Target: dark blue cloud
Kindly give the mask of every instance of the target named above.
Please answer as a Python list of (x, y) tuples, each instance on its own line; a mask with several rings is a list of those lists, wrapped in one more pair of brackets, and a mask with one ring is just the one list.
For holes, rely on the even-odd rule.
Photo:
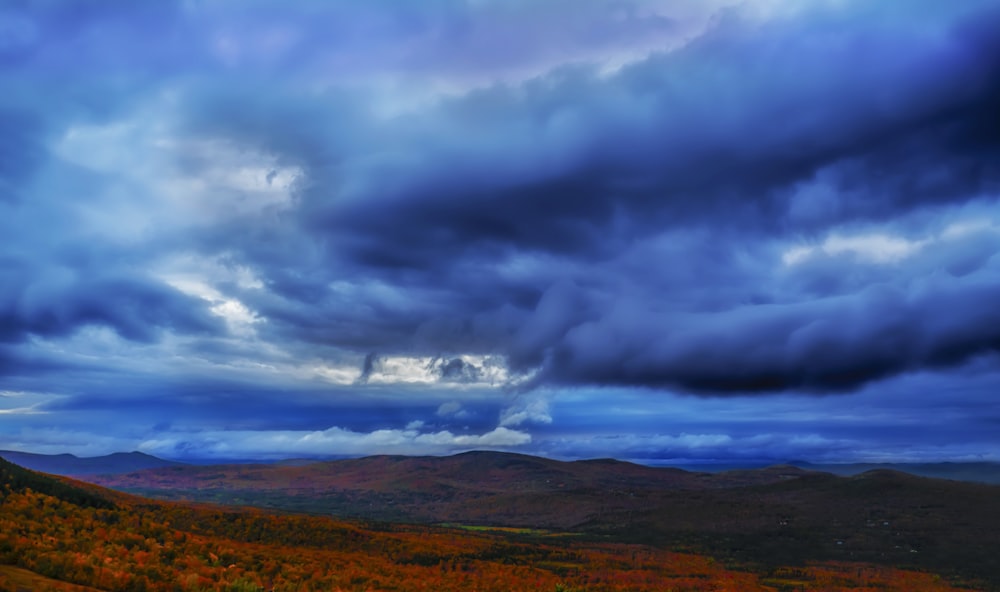
[[(876, 428), (892, 450), (914, 436), (916, 419), (947, 408), (984, 449), (994, 445), (962, 403), (981, 409), (998, 361), (1000, 276), (1000, 13), (993, 2), (895, 4), (710, 2), (434, 2), (419, 3), (59, 3), (14, 1), (0, 10), (0, 235), (0, 371), (22, 402), (0, 417), (0, 437), (19, 438), (15, 417), (40, 446), (55, 446), (32, 409), (83, 434), (87, 418), (143, 417), (143, 427), (118, 432), (133, 445), (219, 456), (242, 450), (294, 454), (332, 449), (441, 452), (478, 446), (525, 447), (558, 455), (599, 453), (574, 439), (595, 435), (600, 446), (629, 457), (808, 454), (834, 456), (879, 446), (862, 431)], [(769, 414), (812, 405), (830, 415), (862, 400), (888, 412), (882, 423), (768, 421)], [(710, 415), (719, 411), (716, 394), (758, 418), (753, 428), (725, 416), (668, 424), (660, 399)], [(902, 383), (915, 393), (912, 407), (880, 398)], [(935, 442), (962, 433), (949, 426)]]
[[(297, 228), (320, 242), (316, 259), (289, 272), (282, 251), (259, 252), (264, 236), (249, 233), (243, 254), (287, 301), (268, 314), (298, 326), (297, 333), (315, 340), (338, 340), (347, 347), (448, 348), (469, 344), (508, 354), (517, 366), (539, 364), (544, 351), (563, 358), (587, 347), (565, 345), (557, 333), (533, 348), (524, 346), (548, 324), (541, 297), (559, 278), (532, 278), (532, 282), (469, 279), (468, 268), (498, 265), (515, 256), (564, 258), (585, 267), (574, 274), (599, 273), (631, 242), (679, 225), (711, 228), (731, 244), (790, 231), (821, 233), (839, 224), (893, 220), (898, 213), (983, 196), (997, 186), (996, 134), (990, 133), (996, 88), (995, 13), (963, 11), (931, 33), (907, 25), (896, 10), (853, 12), (818, 7), (800, 19), (755, 27), (735, 10), (717, 21), (710, 31), (681, 51), (649, 57), (608, 76), (586, 66), (564, 68), (517, 85), (493, 85), (438, 104), (427, 111), (379, 122), (359, 97), (339, 93), (272, 105), (272, 97), (205, 96), (215, 129), (254, 142), (303, 167), (310, 181), (300, 189)], [(831, 349), (831, 369), (808, 369), (812, 347), (791, 355), (791, 359), (743, 370), (746, 379), (692, 375), (718, 373), (712, 365), (687, 377), (652, 359), (656, 372), (627, 371), (621, 363), (628, 352), (605, 346), (607, 334), (595, 336), (593, 345), (613, 369), (574, 374), (571, 363), (554, 361), (542, 376), (577, 382), (670, 384), (695, 390), (841, 389), (921, 365), (955, 362), (992, 349), (991, 335), (927, 345), (931, 352), (890, 361), (842, 362), (837, 354), (851, 355), (851, 337), (834, 334), (846, 324), (830, 319), (831, 335), (820, 339)], [(338, 326), (343, 305), (324, 290), (338, 269), (382, 281), (413, 297), (411, 303), (386, 308), (370, 301), (355, 322), (364, 327), (331, 334), (312, 323), (317, 310), (326, 311), (323, 327)], [(722, 311), (748, 341), (786, 351), (788, 334), (836, 308), (836, 303), (789, 302), (790, 315), (745, 309), (732, 301)], [(630, 301), (653, 331), (669, 331), (670, 319), (701, 311), (677, 310), (675, 315), (655, 314), (651, 302)], [(836, 194), (836, 203), (824, 210), (809, 209), (801, 189), (812, 184)], [(862, 294), (854, 299), (851, 321), (864, 325), (882, 310)], [(573, 326), (615, 312), (598, 305), (569, 307)], [(506, 332), (478, 339), (475, 321), (500, 316), (508, 319)], [(950, 306), (942, 297), (915, 304), (901, 324), (920, 324), (927, 306)], [(434, 343), (413, 343), (414, 333), (429, 339), (443, 322), (452, 329)], [(775, 318), (740, 326), (739, 316)], [(431, 285), (447, 287), (430, 298), (422, 294)], [(720, 263), (707, 258), (689, 265), (711, 267)], [(698, 356), (698, 346), (691, 342), (683, 356)], [(915, 329), (927, 339), (938, 339), (933, 330)], [(886, 328), (903, 341), (907, 334)]]
[(154, 340), (161, 331), (207, 334), (224, 330), (221, 324), (206, 311), (204, 305), (191, 297), (143, 277), (139, 273), (126, 274), (78, 266), (41, 267), (27, 258), (8, 257), (0, 274), (0, 341), (15, 342), (24, 340), (33, 335), (41, 337), (65, 337), (86, 326), (96, 325), (110, 327), (125, 339), (144, 342)]
[[(449, 251), (514, 244), (521, 249), (606, 255), (620, 232), (632, 238), (668, 224), (719, 224), (718, 215), (739, 216), (742, 224), (727, 231), (759, 230), (782, 218), (781, 193), (825, 170), (843, 168), (844, 184), (862, 183), (867, 203), (845, 203), (839, 218), (881, 217), (911, 203), (958, 198), (995, 186), (997, 171), (988, 165), (996, 140), (981, 131), (996, 93), (995, 58), (985, 35), (967, 36), (965, 24), (945, 32), (947, 41), (929, 40), (883, 20), (838, 20), (819, 10), (809, 21), (775, 25), (749, 35), (749, 26), (737, 18), (727, 19), (692, 45), (674, 53), (649, 58), (607, 77), (587, 67), (565, 69), (515, 87), (497, 85), (447, 102), (418, 120), (396, 123), (383, 147), (393, 150), (370, 161), (327, 169), (338, 178), (328, 178), (319, 170), (317, 183), (305, 193), (308, 217), (333, 233), (360, 235), (344, 242), (364, 265), (423, 268), (445, 260)], [(372, 188), (357, 199), (335, 198), (351, 174), (363, 175)], [(937, 162), (935, 174), (925, 182), (914, 178), (931, 162)]]
[(872, 380), (919, 369), (952, 366), (1000, 350), (997, 312), (988, 304), (1000, 297), (1000, 288), (993, 271), (961, 282), (947, 276), (908, 286), (908, 290), (879, 285), (848, 296), (832, 297), (806, 303), (757, 305), (710, 313), (655, 315), (626, 300), (603, 318), (575, 325), (548, 351), (545, 366), (537, 380), (542, 383), (621, 384), (635, 386), (654, 386), (712, 393), (796, 390), (846, 391)]
[[(124, 390), (84, 392), (70, 398), (54, 400), (40, 406), (38, 410), (50, 413), (78, 413), (89, 417), (102, 416), (111, 420), (126, 414), (138, 426), (160, 425), (159, 431), (215, 429), (228, 430), (281, 430), (304, 431), (324, 430), (332, 426), (341, 426), (361, 433), (404, 428), (413, 421), (422, 421), (424, 430), (449, 429), (458, 433), (470, 430), (479, 433), (493, 429), (501, 406), (496, 402), (471, 402), (462, 407), (465, 411), (458, 420), (437, 414), (440, 403), (427, 398), (360, 397), (344, 391), (324, 392), (317, 389), (289, 394), (273, 387), (232, 380), (228, 381), (211, 380), (182, 382), (172, 381), (154, 386), (135, 380), (129, 386), (143, 388), (143, 397), (137, 398)], [(317, 450), (313, 453), (335, 454), (333, 450)], [(169, 425), (164, 429), (163, 418), (169, 418)]]

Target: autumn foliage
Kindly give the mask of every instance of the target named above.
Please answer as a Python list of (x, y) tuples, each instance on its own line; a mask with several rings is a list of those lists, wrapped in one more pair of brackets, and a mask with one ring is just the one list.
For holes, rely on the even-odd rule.
[(108, 493), (109, 503), (79, 503), (92, 498), (59, 488), (50, 492), (8, 487), (0, 490), (0, 564), (28, 570), (39, 578), (28, 588), (14, 580), (21, 571), (0, 569), (0, 590), (83, 590), (59, 582), (114, 592), (257, 591), (452, 591), (509, 592), (513, 590), (568, 591), (661, 591), (854, 590), (945, 591), (954, 589), (933, 575), (855, 564), (827, 564), (784, 568), (763, 573), (732, 569), (710, 558), (635, 545), (603, 544), (535, 533), (529, 538), (518, 538), (517, 533), (399, 525), (349, 523), (325, 517), (271, 514), (258, 510), (239, 510), (146, 500)]

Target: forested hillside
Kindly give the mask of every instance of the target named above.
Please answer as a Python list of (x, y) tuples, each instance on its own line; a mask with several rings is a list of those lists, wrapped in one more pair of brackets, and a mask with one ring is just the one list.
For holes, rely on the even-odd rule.
[(567, 530), (591, 539), (651, 545), (709, 555), (727, 561), (770, 568), (821, 561), (858, 561), (941, 573), (952, 578), (972, 578), (1000, 582), (1000, 487), (919, 477), (882, 469), (848, 477), (784, 466), (708, 474), (642, 466), (608, 459), (570, 462), (499, 452), (473, 452), (446, 457), (379, 456), (294, 466), (234, 465), (173, 467), (92, 479), (103, 485), (162, 499), (210, 502), (385, 522), (450, 523)]
[(603, 543), (552, 532), (523, 529), (498, 530), (353, 523), (326, 518), (153, 501), (87, 488), (30, 472), (0, 460), (0, 567), (0, 591), (47, 590), (104, 590), (112, 592), (375, 590), (509, 592), (513, 590), (566, 591), (675, 591), (856, 590), (942, 591), (959, 590), (938, 576), (855, 563), (832, 563), (773, 568), (762, 572), (701, 556), (636, 545)]

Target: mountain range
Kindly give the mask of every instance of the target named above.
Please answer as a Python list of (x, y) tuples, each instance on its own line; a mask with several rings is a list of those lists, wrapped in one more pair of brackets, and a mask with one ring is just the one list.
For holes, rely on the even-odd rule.
[(140, 452), (121, 452), (95, 457), (80, 457), (70, 454), (49, 455), (5, 450), (0, 450), (0, 458), (29, 469), (46, 473), (66, 476), (125, 473), (139, 470), (183, 465), (182, 463), (166, 460)]
[(1000, 463), (990, 462), (946, 462), (924, 463), (840, 463), (818, 464), (802, 461), (791, 461), (789, 464), (806, 469), (827, 472), (844, 476), (850, 476), (873, 470), (893, 470), (918, 476), (963, 481), (993, 484), (1000, 484)]
[[(636, 544), (715, 557), (731, 565), (752, 565), (755, 570), (823, 562), (859, 562), (938, 573), (953, 580), (1000, 582), (1000, 486), (921, 477), (881, 468), (848, 477), (787, 465), (709, 473), (640, 465), (607, 458), (570, 462), (510, 453), (479, 451), (444, 457), (377, 456), (327, 461), (262, 464), (190, 465), (171, 463), (110, 474), (77, 474), (79, 479), (128, 494), (174, 502), (206, 502), (227, 508), (254, 506), (268, 511), (359, 520), (366, 524), (422, 524), (531, 534), (540, 530), (602, 543)], [(145, 455), (124, 455), (135, 462), (155, 462)]]
[[(148, 469), (195, 464), (201, 466), (270, 464), (284, 466), (302, 466), (331, 461), (316, 459), (286, 459), (268, 462), (252, 459), (221, 461), (204, 460), (192, 463), (167, 460), (141, 452), (120, 452), (94, 457), (79, 457), (72, 454), (59, 454), (51, 455), (4, 450), (0, 450), (0, 457), (30, 469), (52, 474), (67, 476), (107, 474), (111, 475)], [(918, 476), (990, 484), (1000, 484), (1000, 463), (992, 462), (876, 463), (816, 463), (800, 460), (772, 462), (676, 465), (686, 471), (697, 473), (715, 473), (758, 469), (776, 465), (788, 465), (807, 470), (825, 472), (843, 476), (851, 476), (874, 470), (891, 470)], [(610, 459), (582, 461), (585, 462), (612, 462)], [(333, 462), (352, 459), (349, 457), (338, 457)]]
[[(583, 524), (571, 530), (478, 526), (472, 524), (424, 525), (409, 523), (347, 521), (337, 517), (153, 500), (31, 471), (0, 459), (0, 592), (174, 592), (181, 589), (209, 592), (286, 592), (392, 590), (399, 592), (536, 591), (649, 592), (665, 590), (766, 592), (879, 590), (885, 592), (957, 592), (995, 589), (1000, 582), (981, 559), (996, 549), (995, 539), (969, 540), (971, 563), (949, 564), (935, 553), (927, 553), (927, 562), (898, 567), (899, 557), (844, 561), (823, 556), (822, 549), (806, 547), (799, 562), (772, 553), (776, 545), (759, 529), (719, 531), (707, 514), (687, 516), (690, 522), (705, 521), (703, 535), (719, 542), (715, 553), (697, 553), (698, 541), (642, 540), (663, 524), (640, 512), (628, 531), (602, 533)], [(476, 452), (438, 460), (379, 457), (355, 463), (355, 478), (365, 466), (385, 468), (388, 474), (368, 476), (356, 485), (392, 489), (397, 477), (422, 464), (431, 480), (463, 481), (468, 491), (503, 492), (503, 477), (521, 477), (520, 484), (531, 490), (558, 489), (563, 502), (548, 509), (553, 515), (573, 508), (580, 498), (579, 485), (602, 481), (607, 485), (626, 483), (639, 474), (631, 467), (601, 460), (564, 466), (544, 459)], [(795, 496), (833, 484), (849, 507), (852, 490), (855, 499), (876, 502), (881, 494), (898, 488), (902, 500), (921, 491), (932, 480), (898, 481), (895, 474), (875, 473), (860, 480), (779, 468), (727, 476), (725, 481), (708, 480), (717, 489), (699, 489), (706, 484), (686, 480), (692, 476), (671, 471), (659, 486), (680, 490), (697, 505), (700, 491), (733, 491), (726, 499), (753, 516), (763, 491), (780, 497), (791, 507), (810, 512)], [(736, 534), (746, 537), (743, 543), (766, 550), (761, 561), (732, 550)], [(827, 519), (836, 521), (845, 508), (827, 508)], [(839, 551), (860, 541), (847, 537), (834, 547)], [(141, 472), (188, 471), (187, 466)], [(466, 476), (451, 472), (458, 468), (471, 470)], [(792, 526), (795, 516), (784, 517), (785, 526)], [(419, 490), (432, 483), (414, 483)], [(738, 520), (735, 529), (750, 526)]]
[(94, 475), (81, 477), (102, 486), (157, 499), (245, 506), (386, 523), (457, 524), (480, 528), (549, 529), (609, 542), (638, 543), (711, 555), (737, 564), (792, 565), (818, 561), (862, 561), (963, 576), (970, 575), (1000, 582), (1000, 486), (925, 478), (883, 468), (848, 477), (786, 465), (711, 473), (651, 467), (609, 459), (568, 462), (502, 452), (470, 452), (447, 457), (378, 456), (295, 465), (261, 464), (162, 467), (114, 475)]

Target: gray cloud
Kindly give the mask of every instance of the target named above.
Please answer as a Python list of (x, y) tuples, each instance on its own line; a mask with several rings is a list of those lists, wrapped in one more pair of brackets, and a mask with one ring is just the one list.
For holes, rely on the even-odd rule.
[(11, 265), (3, 274), (4, 293), (0, 313), (0, 341), (20, 341), (31, 335), (46, 337), (64, 337), (85, 326), (98, 325), (110, 327), (123, 337), (135, 341), (152, 341), (160, 331), (209, 334), (223, 331), (220, 323), (207, 312), (203, 304), (190, 297), (139, 276), (79, 274), (69, 269), (54, 269), (44, 273)]
[(377, 370), (378, 362), (379, 362), (377, 353), (372, 352), (365, 355), (362, 365), (361, 372), (357, 380), (359, 384), (367, 383), (373, 372)]
[(643, 302), (636, 305), (623, 298), (618, 307), (597, 321), (579, 323), (552, 347), (538, 382), (611, 384), (660, 387), (711, 393), (798, 390), (833, 391), (850, 390), (866, 382), (917, 369), (952, 366), (1000, 349), (999, 317), (988, 303), (1000, 296), (1000, 284), (994, 274), (969, 278), (966, 282), (940, 279), (902, 289), (894, 286), (874, 286), (855, 294), (802, 303), (758, 305), (711, 313), (653, 314)]
[[(864, 14), (819, 7), (795, 21), (776, 21), (750, 35), (753, 25), (737, 11), (727, 12), (705, 35), (680, 51), (652, 55), (607, 76), (588, 66), (570, 66), (521, 83), (482, 88), (415, 114), (380, 122), (357, 95), (335, 91), (321, 102), (227, 95), (203, 96), (216, 132), (236, 135), (303, 167), (308, 181), (299, 188), (297, 217), (247, 233), (215, 234), (241, 246), (235, 255), (258, 268), (278, 295), (267, 315), (285, 321), (289, 335), (356, 348), (438, 351), (466, 347), (507, 356), (516, 370), (546, 365), (538, 380), (669, 386), (701, 391), (839, 390), (916, 367), (958, 362), (992, 349), (990, 336), (947, 338), (931, 327), (911, 329), (927, 341), (926, 353), (872, 356), (879, 339), (907, 339), (904, 327), (924, 323), (933, 307), (955, 299), (981, 302), (991, 288), (958, 282), (910, 306), (905, 321), (879, 329), (872, 320), (883, 312), (879, 291), (907, 290), (909, 280), (861, 285), (843, 313), (833, 284), (813, 283), (815, 303), (796, 298), (768, 301), (766, 279), (745, 275), (731, 286), (733, 246), (798, 233), (817, 236), (843, 225), (892, 223), (902, 213), (940, 208), (988, 193), (997, 183), (996, 137), (983, 126), (996, 93), (996, 52), (990, 40), (996, 14), (957, 13), (940, 26), (944, 37), (930, 37), (919, 28), (900, 28), (896, 11)], [(678, 226), (703, 230), (715, 245), (692, 244), (693, 253), (672, 253), (663, 267), (650, 260), (622, 285), (600, 285), (625, 250)], [(674, 322), (693, 337), (717, 338), (722, 323), (777, 356), (752, 355), (736, 363), (742, 341), (718, 361), (736, 373), (709, 365), (697, 340), (665, 350), (647, 330), (671, 334)], [(635, 289), (653, 299), (658, 285), (676, 284), (684, 273), (721, 283), (696, 289), (690, 284), (673, 288), (717, 303), (667, 305), (627, 298), (637, 318), (620, 323), (623, 291)], [(303, 230), (316, 257), (288, 272), (287, 253), (260, 251), (268, 236), (285, 236)], [(383, 288), (360, 308), (327, 291), (334, 269)], [(808, 353), (784, 344), (797, 329), (826, 323), (832, 328), (822, 339), (830, 366), (815, 368)], [(474, 270), (547, 256), (553, 265), (534, 277), (479, 277)], [(854, 337), (836, 334), (846, 321), (874, 327), (861, 335), (875, 340), (871, 350), (855, 349)], [(559, 294), (564, 281), (581, 281), (572, 302)], [(603, 350), (595, 367), (579, 368), (590, 350)], [(956, 323), (974, 325), (982, 319), (975, 314)], [(718, 302), (717, 289), (729, 292), (731, 300)], [(683, 326), (701, 323), (707, 328), (693, 332)]]
[[(1000, 225), (1000, 13), (992, 1), (892, 3), (620, 2), (433, 2), (419, 3), (164, 3), (118, 6), (16, 2), (0, 10), (0, 235), (0, 372), (16, 388), (68, 397), (48, 404), (54, 416), (91, 410), (109, 423), (115, 411), (145, 405), (178, 419), (202, 405), (209, 431), (265, 432), (276, 401), (300, 396), (354, 401), (369, 410), (315, 423), (293, 410), (274, 427), (355, 445), (379, 429), (402, 432), (419, 421), (427, 450), (451, 450), (462, 443), (546, 446), (500, 424), (562, 437), (558, 400), (590, 387), (648, 394), (753, 395), (762, 410), (787, 393), (855, 393), (920, 377), (915, 392), (939, 379), (977, 391), (945, 390), (959, 400), (978, 401), (985, 388), (971, 376), (997, 365)], [(620, 449), (645, 454), (698, 443), (663, 431)], [(238, 425), (225, 426), (225, 410), (240, 393), (254, 394)], [(192, 406), (172, 406), (154, 384), (165, 380)], [(385, 402), (408, 395), (423, 403), (401, 410)], [(492, 384), (538, 390), (519, 400)], [(840, 433), (823, 441), (848, 444), (862, 440)], [(718, 436), (711, 425), (686, 433)]]

